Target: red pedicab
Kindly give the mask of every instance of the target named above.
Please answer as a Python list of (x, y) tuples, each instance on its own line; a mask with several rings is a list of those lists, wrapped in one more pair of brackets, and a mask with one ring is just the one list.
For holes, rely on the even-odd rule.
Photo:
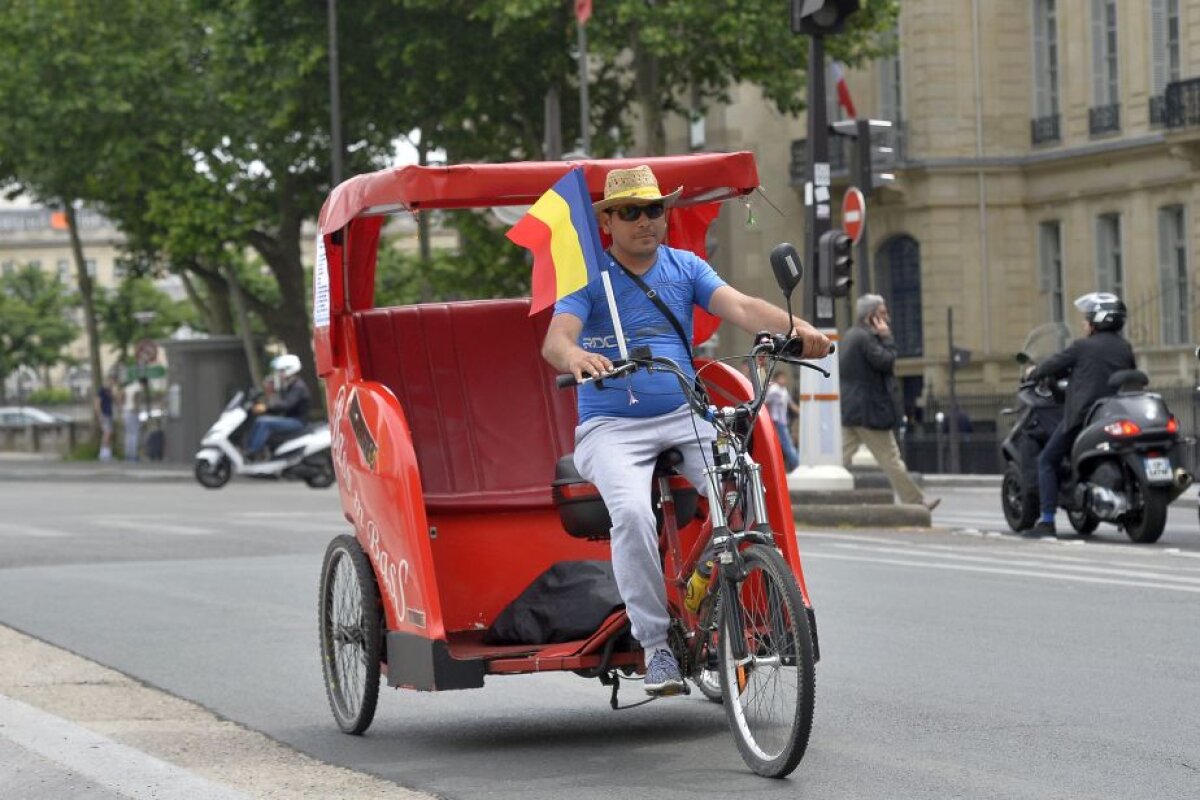
[[(531, 204), (571, 168), (582, 167), (593, 198), (601, 197), (607, 171), (649, 163), (662, 185), (684, 189), (670, 222), (668, 243), (705, 256), (704, 238), (723, 201), (750, 193), (759, 185), (754, 158), (745, 152), (656, 158), (395, 168), (353, 178), (336, 187), (322, 207), (314, 281), (314, 337), (318, 372), (325, 382), (341, 503), (354, 532), (332, 540), (323, 563), (319, 608), (324, 675), (333, 715), (346, 733), (361, 733), (372, 723), (381, 674), (390, 686), (431, 691), (482, 687), (487, 676), (569, 670), (611, 685), (614, 709), (620, 680), (642, 673), (642, 656), (622, 608), (609, 613), (595, 631), (565, 642), (486, 644), (484, 634), (500, 613), (542, 574), (560, 562), (608, 561), (607, 514), (594, 489), (573, 476), (570, 459), (577, 416), (574, 391), (555, 388), (556, 374), (539, 353), (552, 311), (529, 316), (529, 298), (374, 308), (375, 259), (386, 214)], [(774, 429), (761, 405), (761, 389), (724, 363), (700, 359), (695, 362), (709, 395), (728, 410), (694, 405), (720, 425), (741, 427), (723, 440), (725, 467), (714, 471), (709, 495), (726, 499), (710, 508), (662, 456), (655, 474), (667, 591), (673, 619), (671, 643), (683, 670), (710, 699), (723, 702), (746, 763), (763, 775), (786, 776), (802, 758), (811, 727), (817, 651), (815, 619), (804, 585), (783, 463)], [(688, 581), (706, 545), (717, 548), (718, 571), (698, 609), (684, 602)], [(752, 354), (781, 355), (784, 337), (762, 336)], [(622, 368), (670, 369), (643, 353)], [(787, 698), (763, 701), (760, 687), (788, 690)], [(789, 280), (775, 263), (781, 286)]]

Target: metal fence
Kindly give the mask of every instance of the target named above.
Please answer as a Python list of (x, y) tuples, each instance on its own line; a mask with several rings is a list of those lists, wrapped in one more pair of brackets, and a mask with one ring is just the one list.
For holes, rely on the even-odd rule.
[[(1016, 416), (1002, 412), (1016, 406), (1015, 394), (958, 396), (959, 456), (960, 472), (964, 474), (997, 474), (1003, 472), (1004, 465), (999, 446), (1011, 428)], [(907, 466), (911, 471), (925, 473), (945, 473), (950, 471), (951, 460), (949, 427), (951, 417), (948, 398), (926, 397), (922, 419), (912, 424), (902, 436), (901, 449)], [(1182, 465), (1194, 474), (1200, 472), (1200, 449), (1195, 441), (1200, 434), (1200, 390), (1187, 386), (1151, 388), (1154, 392), (1161, 395), (1180, 425)], [(940, 426), (936, 421), (939, 412), (944, 416)]]

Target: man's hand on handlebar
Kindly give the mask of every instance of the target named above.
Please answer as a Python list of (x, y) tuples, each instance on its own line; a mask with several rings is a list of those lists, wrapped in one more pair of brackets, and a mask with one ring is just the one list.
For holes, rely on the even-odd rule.
[(578, 382), (590, 377), (602, 377), (613, 371), (613, 363), (603, 355), (580, 349), (570, 359), (567, 365), (568, 369)]
[(802, 352), (792, 354), (802, 358), (812, 359), (826, 357), (831, 351), (832, 345), (830, 339), (821, 333), (809, 323), (797, 317), (793, 317), (794, 326), (790, 335), (803, 343)]

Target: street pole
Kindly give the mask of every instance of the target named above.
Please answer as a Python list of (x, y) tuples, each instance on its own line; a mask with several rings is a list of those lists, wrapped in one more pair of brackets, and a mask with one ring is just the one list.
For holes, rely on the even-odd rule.
[(343, 168), (343, 150), (341, 124), (339, 67), (337, 24), (337, 0), (327, 0), (328, 20), (331, 129), (331, 177), (333, 187), (338, 185), (342, 182)]
[(947, 311), (947, 316), (949, 351), (949, 408), (948, 413), (950, 457), (950, 472), (957, 475), (960, 471), (959, 429), (956, 393), (956, 370), (953, 325), (953, 308), (949, 307)]
[(552, 161), (559, 160), (563, 154), (561, 123), (561, 112), (557, 87), (551, 87), (547, 92), (544, 99), (544, 122), (545, 134), (543, 155), (545, 160)]
[(578, 47), (579, 57), (580, 113), (581, 132), (580, 137), (581, 149), (584, 154), (591, 155), (590, 136), (590, 121), (586, 27), (584, 23), (577, 20)]
[[(820, 295), (817, 281), (818, 247), (822, 235), (831, 229), (830, 171), (828, 161), (828, 128), (823, 35), (815, 33), (810, 36), (807, 113), (808, 149), (807, 181), (805, 187), (805, 266), (804, 317), (833, 340), (837, 338), (833, 296)], [(839, 386), (838, 357), (836, 353), (816, 362), (831, 374), (828, 379), (811, 370), (801, 371), (799, 403), (800, 411), (800, 466), (789, 475), (789, 487), (805, 490), (854, 490), (853, 478), (842, 462), (842, 437)]]
[[(831, 229), (830, 169), (828, 161), (828, 122), (826, 102), (824, 35), (815, 34), (810, 37), (808, 73), (808, 96), (807, 119), (808, 153), (807, 178), (805, 189), (805, 214), (806, 220), (805, 255), (809, 276), (814, 276), (818, 258), (817, 250), (821, 235)], [(833, 298), (818, 294), (817, 281), (811, 277), (807, 283), (805, 315), (819, 330), (836, 328)]]

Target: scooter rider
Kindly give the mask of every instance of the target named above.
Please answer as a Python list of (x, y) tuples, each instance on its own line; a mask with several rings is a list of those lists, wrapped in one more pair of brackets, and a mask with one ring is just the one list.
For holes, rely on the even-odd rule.
[(293, 354), (285, 354), (275, 358), (271, 365), (276, 377), (276, 392), (267, 405), (259, 404), (254, 409), (261, 414), (254, 421), (248, 436), (247, 453), (251, 459), (261, 458), (264, 448), (272, 432), (289, 433), (301, 430), (304, 426), (311, 404), (310, 390), (299, 376), (301, 365), (299, 357)]
[(1074, 305), (1084, 314), (1086, 335), (1031, 370), (1026, 376), (1027, 380), (1057, 379), (1070, 374), (1070, 379), (1066, 394), (1063, 418), (1047, 441), (1038, 458), (1038, 479), (1041, 519), (1032, 527), (1020, 534), (1029, 539), (1053, 534), (1060, 538), (1074, 538), (1073, 534), (1057, 534), (1054, 521), (1058, 496), (1058, 468), (1064, 456), (1069, 452), (1094, 401), (1114, 393), (1107, 382), (1116, 371), (1136, 368), (1132, 347), (1119, 333), (1125, 324), (1127, 312), (1125, 304), (1113, 293), (1093, 292), (1077, 298)]

